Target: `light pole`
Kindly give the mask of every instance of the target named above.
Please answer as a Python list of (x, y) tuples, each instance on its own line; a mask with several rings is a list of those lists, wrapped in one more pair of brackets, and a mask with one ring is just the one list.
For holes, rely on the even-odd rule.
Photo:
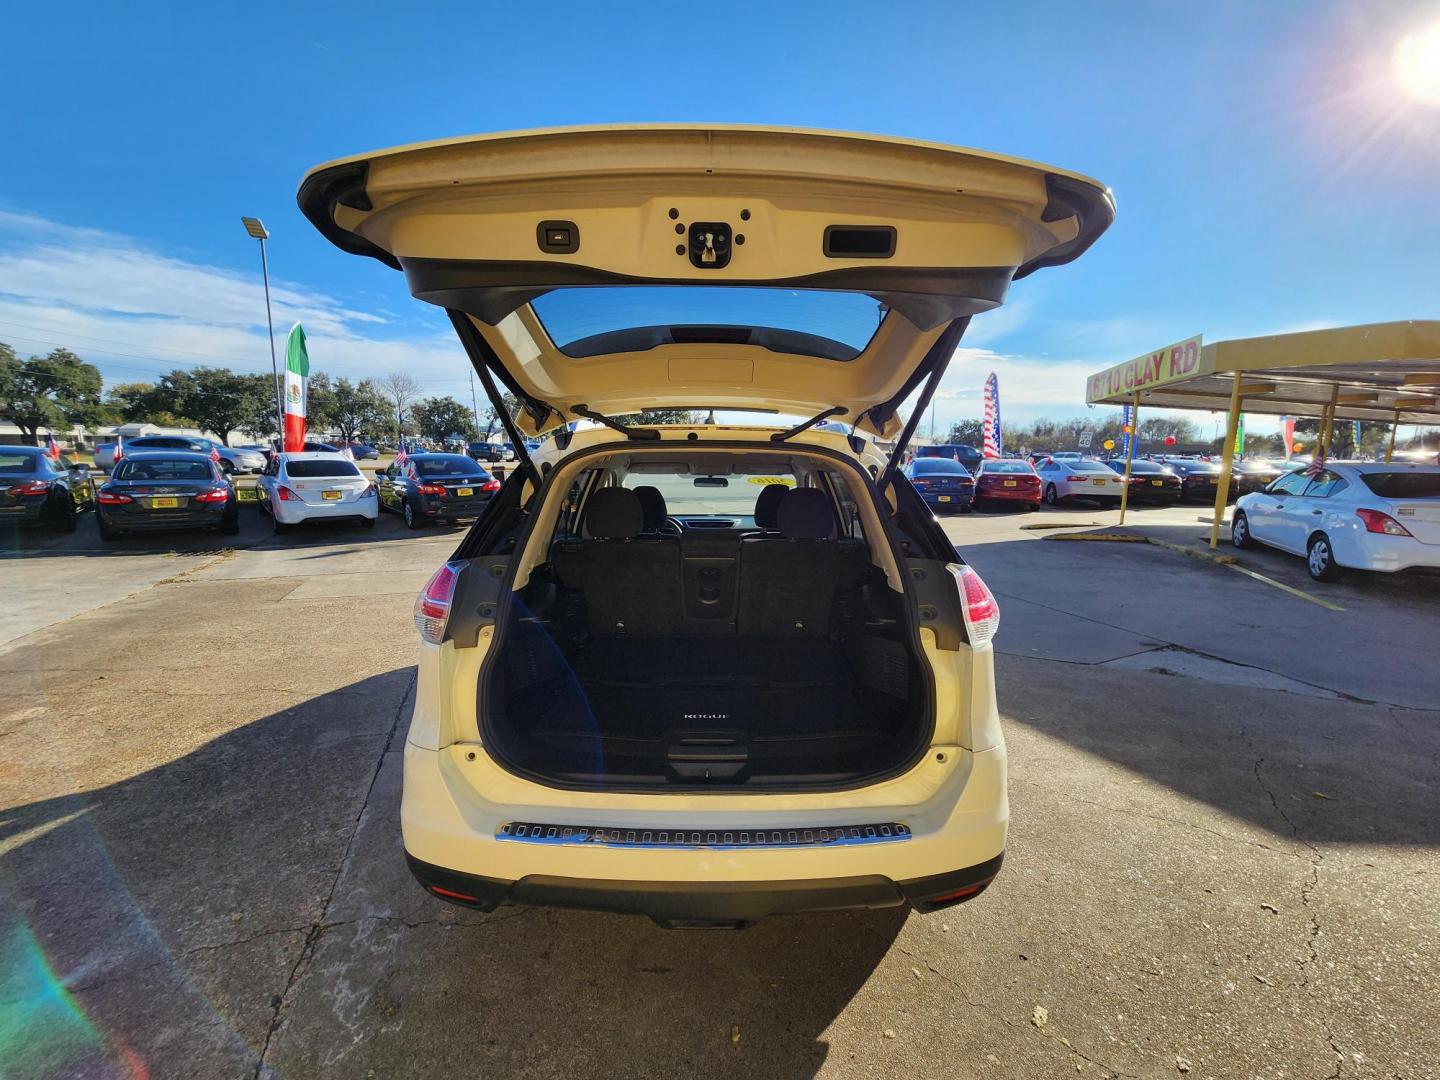
[(259, 241), (266, 308), (268, 333), (272, 360), (272, 375), (275, 388), (277, 408), (277, 450), (284, 451), (284, 409), (276, 355), (268, 280), (268, 266), (265, 243), (268, 238), (268, 232), (258, 218), (242, 217), (242, 222), (249, 236)]

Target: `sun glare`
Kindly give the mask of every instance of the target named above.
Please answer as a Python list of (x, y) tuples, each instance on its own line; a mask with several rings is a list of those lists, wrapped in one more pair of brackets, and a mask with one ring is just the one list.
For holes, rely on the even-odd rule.
[(1429, 105), (1440, 106), (1440, 20), (1426, 28), (1403, 36), (1396, 45), (1391, 59), (1396, 82), (1411, 99)]

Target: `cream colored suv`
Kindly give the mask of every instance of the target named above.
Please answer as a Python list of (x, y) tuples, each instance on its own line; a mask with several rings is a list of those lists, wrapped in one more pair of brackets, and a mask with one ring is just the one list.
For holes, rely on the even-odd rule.
[(411, 870), (432, 895), (486, 910), (506, 901), (645, 913), (667, 926), (740, 926), (775, 912), (909, 904), (925, 912), (976, 897), (1001, 868), (1009, 812), (990, 643), (1000, 618), (994, 597), (957, 553), (896, 465), (971, 316), (1000, 305), (1014, 279), (1079, 256), (1114, 218), (1109, 192), (1092, 180), (1031, 163), (930, 144), (813, 131), (692, 126), (543, 131), (423, 144), (330, 163), (308, 173), (299, 191), (302, 210), (336, 245), (402, 270), (413, 295), (444, 307), (497, 410), (506, 390), (521, 404), (506, 433), (516, 448), (545, 433), (415, 603), (421, 646), (417, 699), (405, 749), (402, 829)]

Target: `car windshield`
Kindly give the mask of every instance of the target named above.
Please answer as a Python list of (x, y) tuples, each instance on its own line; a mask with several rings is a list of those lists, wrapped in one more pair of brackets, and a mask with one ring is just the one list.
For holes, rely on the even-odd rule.
[(1425, 499), (1440, 498), (1440, 472), (1395, 471), (1389, 472), (1361, 473), (1361, 480), (1375, 494), (1386, 499)]
[(983, 471), (987, 473), (1009, 473), (1028, 474), (1033, 471), (1027, 464), (1017, 461), (992, 461), (983, 463)]
[(623, 479), (623, 486), (630, 489), (648, 486), (657, 489), (664, 498), (667, 512), (672, 515), (723, 515), (752, 516), (759, 492), (767, 485), (779, 483), (789, 487), (795, 487), (794, 477), (785, 474), (708, 476), (703, 473), (645, 473), (630, 473)]
[(29, 473), (36, 469), (40, 455), (38, 452), (32, 453), (7, 451), (0, 454), (0, 475)]
[(913, 470), (915, 475), (932, 475), (936, 474), (957, 475), (969, 475), (968, 471), (963, 464), (953, 459), (945, 458), (925, 458), (916, 460), (913, 464)]
[(338, 477), (356, 477), (361, 475), (359, 470), (353, 463), (343, 459), (330, 459), (309, 459), (291, 460), (286, 463), (286, 471), (290, 477), (307, 478)]
[(129, 481), (145, 480), (149, 481), (210, 480), (214, 478), (214, 473), (208, 461), (185, 458), (147, 458), (122, 460), (116, 467), (113, 474), (114, 480)]
[(471, 459), (462, 455), (440, 455), (436, 456), (412, 458), (417, 474), (424, 477), (470, 476), (484, 475), (484, 471)]
[(760, 337), (757, 344), (773, 344), (777, 349), (850, 361), (862, 352), (879, 326), (881, 305), (867, 294), (810, 290), (708, 286), (611, 286), (558, 288), (536, 298), (531, 304), (550, 338), (563, 353), (578, 357), (618, 351), (639, 351), (667, 341), (742, 343), (749, 341), (752, 328), (783, 332), (786, 337), (769, 342)]

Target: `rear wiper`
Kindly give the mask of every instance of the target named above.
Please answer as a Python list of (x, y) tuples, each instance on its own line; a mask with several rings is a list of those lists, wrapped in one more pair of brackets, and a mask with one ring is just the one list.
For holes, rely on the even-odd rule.
[(833, 416), (846, 414), (849, 410), (845, 407), (835, 406), (821, 412), (798, 425), (782, 432), (776, 432), (770, 436), (770, 441), (777, 443), (783, 443), (792, 437), (805, 431)]
[(639, 428), (628, 426), (610, 417), (590, 409), (585, 404), (571, 406), (570, 411), (576, 415), (598, 422), (623, 434), (628, 438), (635, 441), (658, 441), (661, 437), (659, 431), (649, 428)]

